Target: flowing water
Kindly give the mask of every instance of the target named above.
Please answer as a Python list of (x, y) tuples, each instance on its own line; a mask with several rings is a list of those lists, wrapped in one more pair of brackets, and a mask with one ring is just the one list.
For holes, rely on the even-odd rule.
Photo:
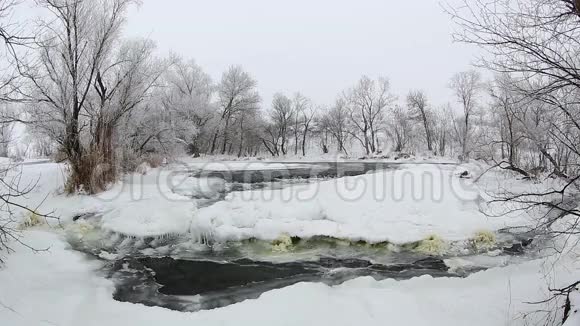
[[(139, 238), (98, 230), (97, 241), (71, 242), (75, 249), (91, 254), (106, 261), (102, 273), (114, 281), (116, 288), (114, 295), (115, 300), (130, 302), (182, 311), (195, 311), (222, 307), (245, 300), (257, 298), (264, 292), (302, 282), (320, 282), (330, 285), (336, 285), (357, 277), (370, 276), (378, 280), (390, 278), (401, 280), (423, 275), (430, 275), (434, 277), (464, 277), (474, 272), (497, 266), (503, 266), (528, 259), (527, 248), (534, 245), (532, 235), (525, 233), (518, 234), (505, 232), (498, 234), (498, 244), (490, 252), (458, 251), (439, 257), (420, 254), (404, 246), (394, 246), (388, 243), (370, 244), (323, 237), (308, 239), (292, 238), (289, 246), (281, 249), (273, 243), (255, 240), (224, 243), (201, 242), (186, 234), (167, 235), (159, 237)], [(218, 179), (218, 186), (203, 192), (196, 191), (185, 193), (183, 188), (176, 187), (174, 191), (188, 195), (200, 206), (208, 206), (224, 199), (229, 192), (257, 189), (279, 189), (292, 184), (315, 182), (329, 178), (364, 174), (380, 169), (400, 169), (400, 164), (356, 162), (352, 163), (312, 163), (311, 167), (303, 166), (279, 170), (272, 169), (260, 171), (209, 171), (185, 170), (181, 172), (193, 180)], [(98, 224), (99, 215), (87, 214), (76, 219)]]

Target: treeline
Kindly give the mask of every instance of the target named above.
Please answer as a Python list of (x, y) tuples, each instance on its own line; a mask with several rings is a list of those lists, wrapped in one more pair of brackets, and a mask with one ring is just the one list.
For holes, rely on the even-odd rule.
[[(372, 79), (364, 76), (340, 93), (333, 104), (317, 104), (299, 92), (276, 93), (271, 103), (263, 103), (258, 92), (258, 82), (240, 66), (230, 66), (218, 80), (214, 80), (194, 61), (174, 54), (162, 59), (154, 55), (155, 45), (150, 39), (123, 39), (122, 28), (131, 0), (38, 0), (35, 4), (46, 11), (30, 35), (21, 35), (22, 29), (2, 28), (9, 61), (1, 88), (5, 106), (0, 134), (0, 154), (7, 154), (14, 122), (24, 122), (31, 137), (31, 147), (37, 154), (68, 162), (71, 170), (68, 191), (101, 191), (122, 172), (134, 170), (143, 161), (155, 166), (162, 161), (185, 153), (194, 156), (208, 155), (255, 156), (315, 155), (335, 153), (354, 158), (386, 155), (390, 152), (418, 153), (466, 159), (484, 159), (525, 174), (549, 169), (557, 175), (565, 175), (578, 168), (577, 89), (570, 84), (541, 93), (534, 93), (535, 87), (549, 80), (522, 79), (514, 69), (497, 69), (496, 79), (486, 83), (475, 69), (457, 73), (448, 83), (454, 94), (447, 105), (433, 106), (424, 91), (412, 90), (406, 95), (392, 93), (387, 78)], [(8, 17), (16, 2), (4, 0), (3, 17)], [(545, 71), (539, 68), (531, 74)]]

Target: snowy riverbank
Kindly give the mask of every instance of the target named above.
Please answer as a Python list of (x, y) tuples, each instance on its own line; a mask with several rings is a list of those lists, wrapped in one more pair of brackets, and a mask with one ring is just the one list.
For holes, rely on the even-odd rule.
[[(377, 281), (369, 277), (358, 278), (336, 286), (313, 283), (301, 283), (264, 293), (258, 298), (214, 310), (186, 313), (114, 301), (114, 283), (100, 274), (103, 263), (71, 248), (67, 240), (72, 234), (82, 237), (91, 231), (87, 227), (97, 225), (99, 230), (136, 238), (176, 234), (194, 239), (209, 238), (213, 241), (230, 241), (254, 238), (270, 241), (292, 236), (304, 238), (323, 236), (373, 243), (384, 241), (401, 244), (422, 240), (433, 235), (445, 241), (466, 241), (479, 231), (493, 232), (509, 226), (532, 225), (531, 215), (515, 214), (494, 218), (483, 214), (480, 210), (494, 190), (505, 186), (513, 190), (550, 186), (517, 180), (503, 172), (491, 172), (475, 186), (472, 180), (458, 177), (465, 170), (475, 171), (475, 166), (408, 164), (355, 176), (286, 184), (280, 189), (267, 188), (234, 192), (229, 184), (211, 179), (195, 178), (180, 165), (129, 176), (99, 196), (66, 196), (61, 194), (65, 171), (62, 165), (51, 163), (22, 166), (21, 181), (38, 185), (22, 202), (61, 217), (62, 230), (54, 221), (24, 231), (22, 241), (36, 249), (50, 249), (37, 253), (14, 243), (15, 252), (7, 257), (5, 267), (0, 270), (0, 319), (8, 325), (156, 325), (162, 324), (181, 325), (199, 324), (206, 325), (273, 325), (288, 324), (381, 325), (385, 323), (420, 325), (522, 325), (539, 320), (543, 316), (534, 314), (523, 319), (524, 314), (544, 307), (524, 303), (548, 298), (548, 287), (568, 285), (576, 279), (580, 268), (577, 252), (573, 252), (534, 260), (479, 272), (464, 278), (435, 278), (424, 276), (402, 281), (389, 280)], [(199, 207), (197, 196), (212, 197), (221, 193), (226, 195), (207, 207)], [(87, 225), (72, 220), (88, 212), (99, 217)], [(218, 163), (224, 171), (240, 169), (236, 164)], [(447, 263), (461, 267), (466, 261), (459, 258)], [(264, 163), (253, 163), (257, 169), (265, 169)], [(192, 164), (186, 170), (200, 168)], [(25, 213), (20, 219), (30, 218)]]
[(465, 279), (420, 277), (406, 281), (376, 281), (371, 278), (360, 278), (335, 287), (319, 284), (301, 283), (266, 293), (256, 300), (250, 300), (220, 309), (190, 313), (176, 312), (164, 309), (114, 301), (112, 295), (114, 288), (112, 282), (97, 274), (100, 263), (70, 249), (61, 236), (51, 230), (26, 231), (23, 240), (37, 248), (51, 248), (46, 252), (35, 253), (17, 245), (16, 252), (8, 257), (6, 267), (0, 271), (0, 319), (4, 325), (57, 325), (61, 326), (92, 325), (193, 325), (297, 325), (310, 324), (333, 325), (382, 325), (386, 323), (413, 325), (517, 325), (533, 324), (545, 316), (538, 313), (523, 319), (525, 313), (546, 307), (524, 303), (546, 299), (548, 286), (562, 286), (574, 281), (580, 269), (578, 257), (570, 254), (555, 260), (551, 258), (477, 273)]

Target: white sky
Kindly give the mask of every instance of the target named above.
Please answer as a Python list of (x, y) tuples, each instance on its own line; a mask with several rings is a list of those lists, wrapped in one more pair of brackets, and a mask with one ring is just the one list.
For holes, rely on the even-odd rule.
[[(228, 65), (241, 64), (258, 82), (259, 92), (263, 99), (263, 107), (268, 108), (274, 93), (279, 92), (290, 94), (299, 91), (320, 105), (332, 105), (339, 93), (351, 86), (364, 74), (373, 78), (384, 76), (390, 79), (393, 91), (403, 104), (409, 89), (424, 89), (432, 105), (437, 107), (448, 102), (456, 103), (448, 87), (449, 80), (455, 72), (469, 69), (477, 49), (452, 42), (451, 35), (453, 26), (449, 17), (444, 13), (438, 0), (300, 0), (286, 1), (264, 0), (143, 0), (141, 5), (131, 7), (124, 32), (126, 37), (148, 37), (157, 43), (159, 55), (165, 56), (172, 52), (194, 59), (217, 81)], [(20, 8), (22, 16), (29, 18), (41, 14), (29, 0)]]
[(316, 104), (332, 104), (338, 93), (354, 84), (362, 74), (372, 77), (385, 76), (390, 79), (393, 91), (403, 100), (410, 89), (425, 89), (433, 105), (441, 105), (451, 100), (448, 82), (453, 73), (468, 69), (475, 50), (451, 41), (452, 24), (441, 8), (438, 0), (309, 0), (277, 1), (271, 0), (144, 0), (140, 8), (132, 8), (125, 31), (127, 36), (143, 36), (155, 40), (161, 53), (175, 52), (187, 58), (194, 58), (216, 81), (230, 64), (240, 64), (257, 79), (260, 93), (264, 100), (264, 106), (268, 107), (273, 94), (279, 91), (290, 93), (299, 91), (313, 99)]

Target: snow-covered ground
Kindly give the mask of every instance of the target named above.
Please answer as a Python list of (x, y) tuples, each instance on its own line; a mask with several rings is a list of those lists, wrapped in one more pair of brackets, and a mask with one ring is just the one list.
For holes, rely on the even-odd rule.
[[(45, 163), (21, 166), (21, 184), (36, 184), (35, 190), (19, 201), (44, 213), (53, 211), (65, 229), (72, 225), (73, 217), (86, 213), (100, 213), (99, 228), (137, 237), (171, 234), (190, 234), (193, 239), (202, 234), (218, 241), (257, 238), (268, 240), (294, 235), (306, 238), (317, 235), (372, 242), (386, 241), (400, 243), (418, 241), (433, 235), (448, 241), (468, 240), (478, 231), (494, 231), (507, 226), (528, 225), (533, 222), (528, 215), (518, 213), (499, 217), (488, 217), (479, 211), (491, 194), (484, 191), (507, 187), (514, 189), (540, 186), (518, 181), (507, 183), (501, 173), (490, 173), (477, 187), (472, 180), (458, 177), (465, 168), (474, 170), (473, 166), (442, 166), (409, 163), (389, 170), (307, 184), (295, 184), (287, 188), (232, 192), (224, 200), (208, 207), (198, 207), (190, 195), (194, 193), (215, 193), (223, 190), (223, 183), (214, 179), (194, 180), (183, 172), (183, 165), (151, 170), (146, 175), (133, 174), (98, 196), (77, 195), (67, 196), (61, 193), (66, 172), (62, 164)], [(295, 325), (299, 324), (372, 325), (396, 324), (419, 325), (524, 325), (523, 313), (541, 308), (524, 303), (546, 299), (548, 286), (564, 286), (575, 281), (580, 270), (578, 256), (573, 251), (561, 256), (538, 259), (519, 265), (497, 268), (474, 274), (465, 279), (433, 278), (427, 276), (401, 281), (361, 278), (333, 287), (321, 284), (303, 283), (265, 293), (259, 298), (215, 310), (192, 313), (183, 313), (113, 301), (113, 283), (97, 273), (101, 263), (71, 249), (62, 230), (52, 221), (53, 228), (45, 225), (24, 232), (22, 240), (35, 248), (51, 248), (45, 252), (34, 253), (15, 243), (16, 252), (7, 257), (5, 266), (0, 271), (0, 320), (3, 325), (193, 325)], [(239, 169), (244, 164), (213, 163), (212, 169)], [(265, 169), (268, 163), (250, 163), (251, 169)], [(542, 316), (530, 315), (532, 323)], [(190, 163), (191, 168), (200, 168), (199, 163)], [(21, 218), (26, 220), (27, 214), (22, 212)]]
[[(170, 233), (180, 233), (188, 229), (193, 215), (196, 209), (195, 203), (188, 197), (174, 193), (171, 189), (172, 182), (179, 183), (180, 176), (173, 176), (170, 169), (159, 169), (151, 171), (145, 175), (135, 174), (125, 176), (122, 181), (112, 186), (109, 190), (95, 196), (83, 195), (68, 196), (62, 193), (67, 172), (65, 165), (53, 163), (24, 165), (12, 172), (19, 180), (21, 187), (35, 185), (34, 189), (24, 198), (14, 199), (18, 202), (37, 209), (41, 213), (59, 217), (60, 223), (66, 226), (74, 217), (87, 213), (103, 214), (102, 223), (103, 228), (130, 235), (141, 236), (152, 236)], [(29, 214), (22, 212), (24, 219)], [(55, 224), (53, 220), (48, 220), (49, 224)]]

